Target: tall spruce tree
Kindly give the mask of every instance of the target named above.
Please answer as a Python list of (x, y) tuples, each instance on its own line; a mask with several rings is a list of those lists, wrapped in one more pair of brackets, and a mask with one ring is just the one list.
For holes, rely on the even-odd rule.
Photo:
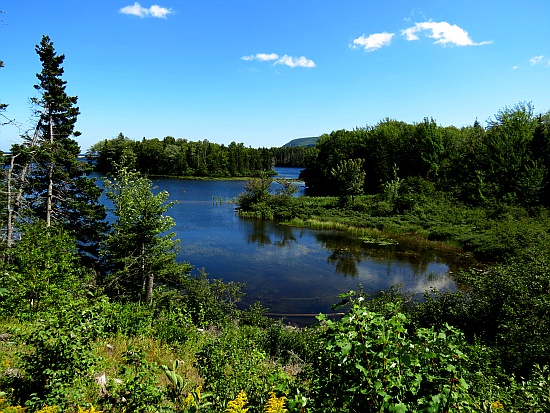
[(60, 224), (77, 238), (82, 255), (95, 255), (101, 235), (106, 229), (104, 207), (98, 202), (101, 192), (94, 180), (87, 177), (92, 168), (77, 159), (81, 149), (74, 138), (81, 134), (74, 129), (79, 113), (76, 96), (69, 96), (66, 92), (66, 81), (61, 78), (64, 72), (62, 64), (66, 56), (56, 54), (53, 43), (48, 36), (43, 36), (40, 44), (36, 46), (36, 51), (42, 63), (42, 71), (36, 75), (39, 81), (34, 87), (41, 96), (30, 99), (36, 105), (37, 124), (32, 136), (26, 136), (24, 144), (12, 146), (12, 155), (22, 154), (21, 158), (29, 161), (21, 165), (21, 189), (18, 203), (24, 198), (29, 208), (37, 218), (45, 221), (47, 227), (56, 224)]

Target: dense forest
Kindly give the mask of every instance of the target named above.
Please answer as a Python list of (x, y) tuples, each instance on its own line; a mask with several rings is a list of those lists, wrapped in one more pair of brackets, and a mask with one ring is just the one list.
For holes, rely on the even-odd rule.
[(476, 204), (496, 200), (523, 205), (548, 205), (550, 201), (550, 112), (536, 115), (530, 103), (521, 103), (502, 109), (483, 128), (477, 120), (470, 126), (460, 128), (439, 126), (433, 119), (426, 118), (419, 123), (409, 124), (397, 120), (386, 119), (373, 126), (358, 128), (352, 131), (340, 130), (321, 136), (317, 144), (318, 156), (306, 158), (306, 170), (301, 175), (312, 192), (323, 194), (339, 194), (342, 188), (338, 175), (333, 173), (334, 168), (342, 167), (350, 160), (361, 159), (365, 179), (360, 184), (359, 193), (371, 194), (381, 192), (386, 184), (398, 180), (423, 180), (433, 184), (436, 189), (447, 192), (459, 200)]
[[(35, 128), (1, 157), (0, 222), (0, 412), (229, 412), (547, 412), (550, 408), (550, 265), (550, 221), (548, 213), (548, 114), (536, 115), (528, 103), (500, 110), (484, 129), (478, 123), (461, 129), (439, 126), (431, 119), (412, 125), (387, 119), (375, 126), (323, 135), (315, 148), (252, 149), (240, 144), (222, 145), (173, 139), (133, 141), (122, 136), (97, 143), (88, 154), (101, 173), (113, 220), (106, 222), (106, 208), (98, 201), (102, 190), (89, 175), (94, 165), (78, 160), (77, 97), (66, 95), (63, 64), (65, 56), (57, 53), (50, 38), (45, 35), (35, 48), (43, 68), (37, 75), (36, 96), (31, 99), (37, 120)], [(243, 296), (243, 285), (211, 279), (205, 271), (191, 277), (192, 263), (175, 261), (178, 248), (167, 192), (155, 193), (146, 173), (218, 177), (252, 175), (237, 203), (242, 217), (278, 219), (283, 223), (349, 230), (368, 243), (407, 236), (434, 248), (448, 248), (460, 255), (468, 250), (485, 262), (455, 276), (461, 287), (457, 292), (428, 292), (420, 303), (396, 287), (370, 298), (359, 288), (341, 296), (339, 320), (320, 314), (315, 325), (300, 328), (266, 317), (261, 302), (243, 310), (236, 305)], [(316, 196), (295, 197), (293, 182), (283, 181), (274, 192), (269, 171), (275, 164), (303, 164), (303, 178)]]
[(303, 166), (306, 157), (314, 150), (305, 147), (271, 148), (257, 148), (246, 147), (241, 143), (232, 142), (227, 146), (210, 142), (206, 140), (194, 142), (179, 138), (166, 137), (162, 140), (156, 139), (144, 139), (140, 141), (134, 141), (127, 138), (121, 133), (117, 138), (104, 140), (93, 145), (87, 152), (86, 156), (95, 166), (95, 170), (102, 173), (106, 173), (114, 171), (117, 165), (123, 164), (149, 175), (208, 177), (248, 177), (256, 175), (261, 171), (271, 170), (276, 166)]

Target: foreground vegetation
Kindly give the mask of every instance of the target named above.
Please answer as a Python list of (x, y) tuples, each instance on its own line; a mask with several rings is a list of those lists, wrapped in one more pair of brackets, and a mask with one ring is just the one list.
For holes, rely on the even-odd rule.
[[(64, 56), (56, 54), (50, 39), (45, 35), (36, 49), (42, 63), (34, 102), (38, 121), (35, 129), (1, 159), (3, 167), (0, 260), (0, 411), (5, 412), (360, 412), (547, 412), (550, 408), (550, 279), (547, 204), (547, 158), (536, 158), (547, 146), (547, 117), (535, 119), (526, 105), (503, 113), (491, 132), (474, 125), (472, 145), (448, 145), (433, 121), (413, 126), (385, 121), (387, 135), (374, 133), (377, 129), (327, 134), (310, 153), (304, 177), (313, 189), (323, 188), (332, 196), (295, 198), (293, 182), (280, 181), (275, 190), (266, 171), (248, 183), (238, 202), (241, 215), (282, 220), (297, 225), (341, 227), (366, 237), (409, 236), (447, 243), (472, 252), (492, 265), (457, 274), (460, 292), (427, 292), (424, 302), (415, 302), (397, 288), (369, 298), (360, 290), (343, 295), (339, 305), (346, 314), (338, 321), (319, 315), (316, 325), (299, 329), (266, 317), (260, 303), (246, 309), (238, 308), (243, 286), (210, 279), (207, 274), (190, 277), (191, 264), (174, 261), (179, 245), (170, 230), (173, 226), (165, 191), (154, 195), (150, 181), (133, 168), (141, 161), (123, 135), (115, 143), (123, 149), (117, 158), (105, 157), (111, 174), (104, 182), (114, 219), (107, 224), (96, 181), (88, 178), (89, 166), (77, 161), (76, 97), (67, 96), (62, 78)], [(376, 170), (389, 172), (386, 179), (373, 179), (372, 163), (359, 156), (369, 144), (388, 138), (409, 136), (416, 145), (409, 158), (385, 145), (385, 163)], [(448, 164), (451, 153), (467, 158), (466, 148), (481, 148), (478, 169)], [(180, 144), (201, 160), (215, 147), (165, 139), (166, 149)], [(514, 151), (505, 150), (516, 136)]]

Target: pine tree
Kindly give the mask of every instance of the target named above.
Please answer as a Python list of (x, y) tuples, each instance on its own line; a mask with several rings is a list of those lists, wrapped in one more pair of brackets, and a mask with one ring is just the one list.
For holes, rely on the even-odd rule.
[(176, 287), (181, 284), (185, 275), (192, 267), (186, 263), (180, 264), (175, 261), (179, 240), (173, 239), (175, 234), (168, 232), (175, 224), (172, 218), (164, 214), (173, 205), (166, 202), (169, 195), (165, 190), (154, 196), (151, 181), (125, 168), (121, 168), (115, 177), (104, 179), (107, 195), (113, 205), (112, 212), (116, 219), (112, 226), (112, 230), (102, 245), (101, 253), (107, 267), (104, 285), (107, 291), (116, 296), (132, 300), (144, 300), (151, 303), (154, 283), (170, 284)]
[(77, 159), (81, 149), (74, 138), (81, 134), (74, 129), (79, 112), (76, 96), (69, 96), (66, 92), (66, 81), (61, 78), (64, 72), (62, 65), (65, 56), (56, 54), (53, 43), (48, 36), (43, 36), (40, 44), (36, 46), (36, 51), (42, 63), (42, 71), (36, 75), (39, 81), (34, 87), (41, 95), (31, 99), (35, 105), (38, 118), (36, 127), (32, 136), (27, 136), (23, 145), (13, 145), (12, 155), (25, 154), (21, 158), (28, 160), (20, 167), (20, 192), (16, 202), (20, 208), (24, 198), (35, 217), (45, 221), (47, 228), (54, 223), (62, 224), (77, 240), (82, 254), (95, 254), (101, 234), (106, 230), (104, 207), (98, 202), (101, 192), (94, 180), (87, 177), (92, 168)]

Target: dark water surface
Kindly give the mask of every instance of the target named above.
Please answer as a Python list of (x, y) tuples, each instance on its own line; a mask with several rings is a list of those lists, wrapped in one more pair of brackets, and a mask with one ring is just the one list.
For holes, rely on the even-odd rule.
[[(404, 291), (420, 293), (432, 288), (455, 290), (456, 284), (449, 273), (467, 265), (459, 255), (404, 245), (390, 246), (368, 245), (339, 231), (314, 230), (284, 226), (270, 221), (262, 221), (239, 218), (234, 211), (235, 205), (224, 201), (242, 193), (245, 181), (153, 179), (154, 184), (170, 193), (170, 200), (178, 202), (168, 213), (176, 222), (175, 232), (181, 241), (181, 250), (177, 259), (190, 262), (196, 269), (203, 268), (213, 278), (246, 283), (244, 306), (260, 301), (272, 313), (285, 314), (331, 312), (330, 306), (339, 301), (338, 295), (361, 286), (367, 292), (375, 294), (399, 283)], [(299, 170), (295, 168), (280, 168), (279, 173), (290, 178), (297, 178)], [(288, 321), (301, 321), (289, 317)]]

